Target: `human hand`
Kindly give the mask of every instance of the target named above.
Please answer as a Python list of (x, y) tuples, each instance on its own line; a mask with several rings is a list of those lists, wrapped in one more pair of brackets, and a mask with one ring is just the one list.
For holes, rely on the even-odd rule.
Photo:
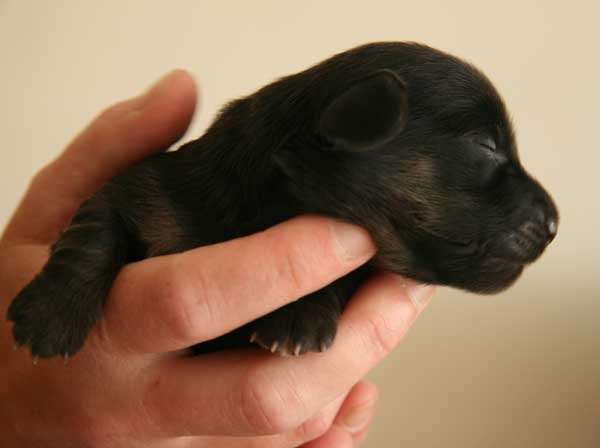
[[(25, 351), (13, 351), (9, 323), (3, 322), (0, 335), (0, 445), (15, 447), (205, 447), (289, 447), (307, 443), (306, 447), (341, 447), (357, 445), (366, 434), (372, 413), (377, 389), (360, 379), (397, 344), (432, 295), (432, 290), (384, 273), (366, 283), (352, 300), (341, 318), (337, 340), (327, 353), (310, 353), (297, 358), (281, 358), (259, 350), (237, 350), (194, 357), (186, 356), (184, 348), (218, 336), (328, 284), (367, 261), (375, 251), (365, 231), (321, 217), (300, 217), (255, 235), (178, 254), (145, 260), (125, 267), (116, 279), (101, 319), (82, 350), (65, 365), (60, 359), (45, 360), (34, 366)], [(49, 247), (85, 198), (122, 169), (175, 142), (187, 128), (195, 106), (195, 84), (185, 72), (176, 71), (144, 95), (109, 108), (66, 148), (61, 156), (38, 173), (0, 240), (0, 311), (4, 315), (11, 299), (40, 270), (47, 258)], [(250, 273), (247, 266), (262, 266)]]

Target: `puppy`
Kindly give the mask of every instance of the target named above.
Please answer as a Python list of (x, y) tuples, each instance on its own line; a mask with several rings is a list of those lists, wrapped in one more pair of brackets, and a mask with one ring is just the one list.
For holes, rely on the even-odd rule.
[(122, 266), (132, 261), (182, 251), (254, 233), (300, 214), (325, 214), (367, 228), (378, 247), (377, 255), (368, 265), (307, 296), (249, 324), (227, 336), (192, 348), (197, 353), (254, 342), (285, 355), (326, 350), (334, 340), (338, 319), (349, 297), (372, 269), (383, 269), (430, 284), (448, 285), (480, 293), (495, 293), (513, 284), (526, 265), (537, 259), (557, 233), (558, 212), (550, 196), (523, 168), (518, 157), (514, 134), (503, 102), (490, 81), (479, 70), (453, 56), (417, 43), (373, 43), (341, 53), (300, 73), (280, 79), (249, 96), (231, 102), (202, 137), (172, 152), (157, 153), (111, 180), (83, 204), (51, 250), (51, 256), (41, 272), (16, 296), (8, 311), (17, 344), (29, 346), (34, 356), (74, 355), (101, 314), (110, 287)]

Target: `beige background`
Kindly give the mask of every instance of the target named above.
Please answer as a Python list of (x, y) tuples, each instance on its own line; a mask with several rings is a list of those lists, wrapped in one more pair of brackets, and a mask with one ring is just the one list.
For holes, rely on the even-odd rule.
[(64, 144), (106, 104), (137, 93), (166, 71), (179, 66), (194, 72), (204, 91), (201, 112), (185, 138), (199, 135), (220, 105), (238, 95), (248, 93), (276, 77), (296, 71), (339, 51), (374, 40), (418, 40), (462, 56), (481, 67), (496, 82), (513, 114), (524, 163), (552, 192), (563, 214), (558, 239), (515, 287), (499, 296), (485, 298), (442, 289), (402, 346), (370, 376), (382, 387), (379, 413), (367, 447), (559, 447), (600, 448), (600, 292), (596, 281), (600, 274), (599, 144), (600, 77), (598, 20), (600, 9), (594, 1), (424, 1), (412, 2), (390, 1), (172, 1), (33, 2), (0, 0), (0, 183), (0, 225), (4, 225), (33, 172), (57, 154)]

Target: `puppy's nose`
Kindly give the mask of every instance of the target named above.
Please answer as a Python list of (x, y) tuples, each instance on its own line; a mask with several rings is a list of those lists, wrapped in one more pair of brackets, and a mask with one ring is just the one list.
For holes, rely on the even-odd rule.
[[(528, 230), (530, 230), (529, 234), (537, 234), (538, 239), (543, 240), (541, 242), (547, 245), (555, 239), (558, 229), (558, 222), (557, 215), (552, 207), (547, 204), (541, 203), (534, 203), (533, 207), (532, 220), (526, 223), (524, 227)], [(531, 232), (532, 227), (535, 231)]]
[(551, 242), (555, 237), (557, 233), (558, 228), (558, 224), (556, 219), (552, 217), (548, 220), (547, 224), (548, 238), (548, 242)]

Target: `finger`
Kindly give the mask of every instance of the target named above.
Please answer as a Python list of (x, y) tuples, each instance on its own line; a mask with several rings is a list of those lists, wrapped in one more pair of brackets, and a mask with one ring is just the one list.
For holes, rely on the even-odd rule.
[(54, 242), (59, 231), (67, 225), (71, 217), (83, 200), (92, 194), (105, 182), (128, 166), (137, 162), (154, 152), (164, 150), (184, 133), (192, 117), (196, 100), (196, 89), (192, 76), (181, 70), (176, 70), (165, 77), (145, 94), (112, 106), (97, 117), (65, 150), (59, 157), (44, 168), (35, 176), (25, 196), (5, 232), (6, 238), (31, 240), (44, 243)]
[(353, 392), (352, 391), (348, 394), (345, 394), (323, 408), (318, 414), (302, 424), (297, 428), (287, 433), (268, 436), (248, 437), (195, 437), (191, 446), (196, 447), (225, 448), (239, 447), (248, 448), (277, 448), (296, 447), (301, 445), (308, 440), (313, 440), (322, 436), (331, 429), (334, 419), (339, 413), (340, 408)]
[(303, 446), (305, 448), (353, 448), (356, 446), (352, 435), (340, 427), (333, 426), (327, 433), (315, 440)]
[(290, 441), (289, 445), (298, 446), (307, 442), (320, 438), (329, 431), (341, 409), (348, 400), (352, 400), (353, 389), (345, 393), (328, 404), (315, 415), (303, 423), (293, 431), (285, 438)]
[[(193, 358), (171, 360), (158, 371), (160, 386), (144, 392), (148, 399), (147, 412), (164, 425), (165, 430), (176, 433), (184, 429), (196, 434), (219, 434), (242, 435), (274, 434), (286, 432), (304, 422), (358, 381), (398, 344), (431, 297), (433, 289), (416, 285), (391, 274), (380, 274), (360, 289), (342, 316), (336, 341), (327, 353), (311, 353), (298, 357), (281, 358), (267, 353), (255, 353), (249, 350), (230, 353), (221, 353)], [(211, 412), (194, 403), (211, 403)], [(198, 388), (198, 384), (209, 384), (213, 387)]]
[(149, 259), (125, 267), (117, 279), (109, 297), (101, 328), (101, 335), (118, 349), (142, 353), (159, 353), (183, 348), (217, 337), (324, 286), (366, 262), (374, 254), (375, 248), (367, 232), (357, 227), (322, 217), (304, 216), (286, 222), (260, 233), (219, 244), (199, 248), (184, 253)]
[[(309, 412), (320, 407), (322, 400), (328, 401), (363, 377), (398, 345), (431, 298), (435, 287), (422, 285), (411, 280), (387, 273), (381, 273), (365, 283), (349, 303), (340, 320), (336, 339), (332, 347), (323, 355), (312, 353), (300, 358), (300, 363), (293, 359), (279, 361), (271, 357), (261, 368), (259, 376), (249, 379), (250, 385), (261, 390), (265, 388), (273, 390), (282, 397), (293, 397)], [(335, 384), (330, 380), (335, 377)], [(302, 418), (301, 414), (295, 418)]]
[(335, 419), (334, 424), (352, 435), (361, 434), (367, 427), (370, 423), (374, 415), (375, 407), (378, 397), (378, 389), (374, 384), (366, 381), (362, 381), (355, 385), (352, 389)]
[(370, 423), (364, 430), (356, 434), (352, 434), (352, 437), (354, 442), (354, 446), (357, 447), (362, 446), (363, 442), (366, 440), (370, 427)]
[(336, 427), (341, 429), (351, 435), (354, 441), (354, 446), (358, 446), (363, 442), (367, 435), (370, 426), (375, 414), (375, 408), (378, 397), (378, 389), (374, 384), (364, 381), (355, 386), (349, 398), (345, 403), (334, 423)]
[(333, 422), (332, 427), (319, 437), (304, 445), (304, 448), (312, 448), (351, 447), (358, 446), (358, 444), (363, 438), (373, 417), (378, 393), (375, 385), (366, 381), (362, 381), (354, 386), (344, 401)]

